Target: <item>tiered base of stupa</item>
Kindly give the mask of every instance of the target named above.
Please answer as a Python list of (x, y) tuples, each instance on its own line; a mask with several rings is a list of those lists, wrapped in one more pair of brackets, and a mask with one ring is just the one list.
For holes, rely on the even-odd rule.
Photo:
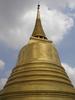
[(32, 63), (16, 67), (13, 71), (13, 72), (6, 85), (2, 91), (3, 94), (1, 94), (0, 99), (1, 100), (75, 100), (75, 90), (71, 84), (71, 81), (70, 83), (69, 79), (64, 70), (61, 66), (58, 66), (50, 63), (44, 62), (45, 63), (40, 62), (40, 63), (38, 62), (34, 62), (36, 63)]

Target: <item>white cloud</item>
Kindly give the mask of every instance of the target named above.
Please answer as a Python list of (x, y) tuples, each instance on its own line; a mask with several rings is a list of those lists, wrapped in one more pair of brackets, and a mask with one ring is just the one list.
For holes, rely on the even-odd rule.
[(0, 69), (3, 69), (5, 65), (5, 62), (2, 60), (0, 60)]
[(68, 4), (68, 7), (72, 9), (71, 10), (75, 9), (75, 0), (68, 0), (70, 1), (67, 0)]
[(62, 65), (67, 73), (72, 82), (72, 83), (75, 87), (75, 68), (68, 65), (69, 64), (63, 63), (62, 64)]
[(46, 4), (50, 7), (48, 8), (55, 9), (53, 8), (57, 9), (61, 9), (59, 10), (64, 9), (67, 7), (72, 8), (70, 9), (75, 9), (75, 0), (45, 0), (41, 2), (45, 2), (43, 3)]
[(69, 7), (71, 10), (75, 9), (75, 3), (71, 2), (69, 5)]
[(9, 76), (11, 75), (12, 69), (10, 70), (5, 72), (4, 75), (6, 77), (1, 77), (0, 80), (0, 90), (3, 89), (3, 88), (5, 85), (7, 81)]
[[(40, 8), (43, 8), (43, 10), (41, 10), (41, 17), (44, 29), (46, 33), (49, 38), (50, 39), (56, 42), (57, 42), (61, 41), (64, 37), (64, 36), (67, 32), (73, 25), (73, 19), (70, 17), (69, 17), (63, 13), (57, 10), (48, 10), (48, 9), (46, 6)], [(10, 47), (17, 48), (25, 44), (29, 38), (33, 30), (35, 21), (36, 11), (31, 10), (21, 16), (19, 19), (18, 25), (14, 28), (12, 28), (7, 30), (7, 33), (1, 33), (0, 36), (0, 41), (2, 41), (10, 46)]]
[[(67, 34), (70, 29), (71, 29), (74, 24), (74, 22), (72, 18), (70, 17), (69, 17), (63, 13), (57, 10), (47, 10), (49, 9), (45, 6), (41, 8), (44, 8), (42, 9), (41, 10), (41, 18), (43, 26), (43, 27), (48, 38), (54, 41), (54, 42), (58, 42), (62, 40), (63, 39), (65, 34)], [(23, 18), (23, 22), (27, 22), (25, 21), (29, 20), (31, 21), (29, 21), (30, 25), (28, 23), (27, 29), (26, 29), (27, 31), (28, 27), (31, 27), (33, 30), (33, 27), (32, 27), (35, 17), (34, 19), (34, 15), (36, 15), (34, 11), (31, 11), (27, 13)], [(31, 15), (31, 19), (30, 19), (30, 15)]]
[(23, 33), (22, 30), (21, 30), (18, 28), (13, 28), (15, 29), (10, 29), (9, 28), (8, 33), (0, 34), (0, 41), (1, 41), (7, 45), (12, 48), (16, 48), (15, 49), (21, 46), (23, 45), (21, 44), (24, 44), (26, 37), (27, 39), (26, 34)]
[(74, 22), (72, 18), (70, 17), (69, 17), (63, 13), (57, 10), (47, 10), (47, 9), (46, 7), (43, 11), (43, 16), (42, 14), (43, 18), (42, 16), (43, 19), (42, 19), (44, 27), (45, 30), (47, 35), (48, 35), (49, 39), (53, 40), (54, 42), (58, 42), (62, 40), (63, 40), (63, 39), (65, 35), (66, 34), (67, 34), (70, 29), (71, 29), (74, 24)]
[(0, 81), (0, 90), (3, 89), (4, 86), (7, 80), (7, 78), (1, 78)]

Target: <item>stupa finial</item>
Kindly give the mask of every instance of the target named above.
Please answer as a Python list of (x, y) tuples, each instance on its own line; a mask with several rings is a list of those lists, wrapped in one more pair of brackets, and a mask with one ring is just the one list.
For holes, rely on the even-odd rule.
[(42, 26), (40, 16), (40, 5), (38, 1), (37, 10), (37, 14), (36, 21), (33, 33), (32, 34), (33, 37), (37, 37), (45, 39), (47, 39)]
[(39, 11), (40, 7), (40, 3), (38, 1), (38, 6), (37, 8)]

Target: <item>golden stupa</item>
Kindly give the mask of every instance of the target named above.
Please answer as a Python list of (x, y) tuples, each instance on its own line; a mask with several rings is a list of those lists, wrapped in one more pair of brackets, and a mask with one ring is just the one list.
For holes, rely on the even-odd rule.
[(75, 100), (75, 89), (71, 83), (71, 82), (64, 69), (61, 64), (57, 51), (55, 47), (52, 42), (48, 40), (44, 32), (41, 24), (39, 8), (40, 8), (40, 5), (38, 5), (38, 8), (36, 22), (34, 30), (32, 35), (29, 41), (29, 43), (22, 48), (18, 57), (18, 60), (15, 68), (13, 69), (11, 74), (5, 86), (1, 92), (0, 93), (0, 100)]

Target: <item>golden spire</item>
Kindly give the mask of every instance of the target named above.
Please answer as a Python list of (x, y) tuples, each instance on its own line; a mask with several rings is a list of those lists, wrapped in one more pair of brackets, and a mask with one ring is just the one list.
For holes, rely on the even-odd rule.
[(32, 34), (33, 37), (37, 37), (47, 39), (42, 26), (40, 18), (40, 13), (39, 8), (40, 10), (40, 5), (38, 3), (37, 12), (37, 16), (35, 25), (34, 30)]

